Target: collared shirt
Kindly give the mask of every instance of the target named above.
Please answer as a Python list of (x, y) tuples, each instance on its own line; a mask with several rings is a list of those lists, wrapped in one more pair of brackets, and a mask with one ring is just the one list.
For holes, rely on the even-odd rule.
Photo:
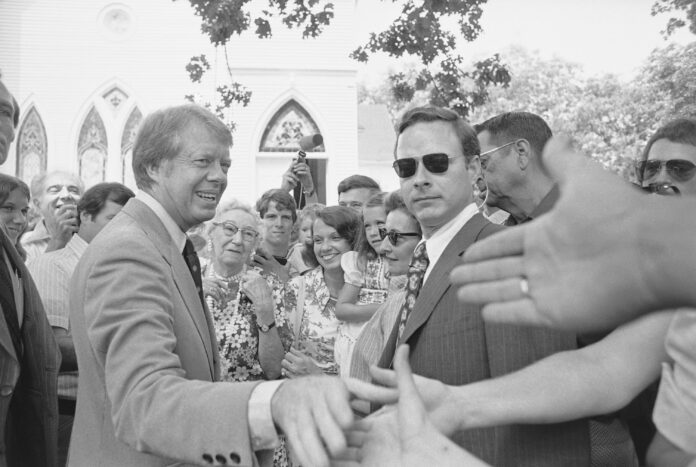
[(42, 218), (32, 231), (26, 233), (21, 237), (20, 242), (25, 251), (27, 256), (26, 261), (28, 262), (33, 259), (44, 253), (50, 241), (51, 236), (46, 227), (44, 220)]
[(462, 210), (458, 215), (432, 234), (429, 238), (422, 240), (419, 243), (425, 242), (429, 261), (429, 265), (424, 276), (424, 284), (430, 273), (446, 248), (456, 235), (468, 221), (472, 219), (478, 212), (478, 208), (475, 203), (471, 203)]
[[(64, 248), (41, 254), (28, 262), (28, 268), (36, 284), (37, 289), (42, 300), (48, 321), (52, 327), (60, 327), (70, 332), (69, 317), (69, 287), (71, 278), (79, 260), (87, 248), (88, 243), (77, 233), (71, 239)], [(59, 373), (57, 385), (58, 395), (62, 398), (76, 399), (77, 393), (77, 371)]]
[[(271, 449), (277, 447), (279, 443), (278, 435), (273, 420), (271, 410), (271, 400), (275, 392), (283, 381), (267, 381), (259, 384), (253, 389), (248, 402), (248, 423), (252, 444), (252, 449), (256, 450)], [(170, 215), (160, 203), (150, 195), (140, 190), (136, 197), (154, 211), (181, 252), (183, 252), (187, 237)]]
[(560, 197), (560, 191), (558, 185), (555, 183), (551, 189), (528, 216), (523, 220), (519, 222), (511, 215), (506, 219), (503, 225), (509, 226), (513, 226), (528, 222), (546, 213), (552, 209)]

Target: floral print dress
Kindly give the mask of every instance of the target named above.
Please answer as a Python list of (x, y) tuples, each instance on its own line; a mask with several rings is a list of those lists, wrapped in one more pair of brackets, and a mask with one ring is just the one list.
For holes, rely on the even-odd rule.
[[(239, 293), (241, 274), (227, 278), (217, 275), (210, 264), (206, 267), (205, 276), (225, 281), (228, 285), (223, 300), (219, 302), (210, 296), (205, 297), (213, 319), (220, 357), (221, 379), (225, 381), (239, 382), (266, 379), (258, 357), (259, 332), (253, 306), (249, 299)], [(271, 289), (274, 306), (275, 323), (283, 346), (286, 352), (291, 348), (293, 338), (285, 302), (285, 288), (283, 284), (276, 276), (267, 274), (261, 273)]]
[(335, 315), (336, 299), (331, 297), (329, 289), (324, 280), (323, 270), (321, 265), (303, 275), (292, 279), (289, 283), (291, 294), (297, 304), (298, 297), (303, 297), (303, 306), (296, 306), (292, 325), (295, 338), (293, 346), (312, 358), (315, 364), (321, 368), (325, 374), (334, 375), (338, 374), (338, 365), (334, 356), (334, 346), (338, 331), (339, 321)]

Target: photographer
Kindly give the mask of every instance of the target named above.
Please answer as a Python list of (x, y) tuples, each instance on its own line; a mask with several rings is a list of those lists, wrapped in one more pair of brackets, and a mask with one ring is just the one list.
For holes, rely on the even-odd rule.
[[(280, 189), (286, 192), (296, 190), (294, 197), (297, 205), (300, 209), (308, 205), (315, 204), (319, 202), (310, 169), (301, 150), (292, 161), (288, 169), (283, 175)], [(301, 192), (295, 189), (301, 185)]]

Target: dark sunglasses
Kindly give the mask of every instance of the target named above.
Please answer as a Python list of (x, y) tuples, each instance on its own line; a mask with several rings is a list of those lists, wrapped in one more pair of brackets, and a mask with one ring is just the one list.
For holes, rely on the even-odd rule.
[(649, 160), (638, 162), (637, 167), (637, 175), (641, 181), (651, 179), (661, 171), (664, 165), (669, 176), (676, 181), (685, 182), (693, 178), (696, 173), (696, 165), (690, 161), (679, 159), (666, 160), (668, 161), (656, 160)]
[(394, 230), (387, 231), (387, 229), (383, 228), (379, 228), (378, 231), (381, 240), (388, 238), (390, 243), (396, 247), (398, 242), (401, 237), (421, 237), (421, 234), (412, 232), (408, 233), (404, 233), (398, 232)]
[(662, 195), (681, 195), (680, 190), (676, 187), (668, 183), (654, 183), (644, 186), (639, 185), (640, 189), (648, 193)]
[[(429, 172), (438, 174), (446, 172), (448, 169), (450, 160), (456, 158), (443, 153), (423, 155), (421, 159), (424, 166)], [(416, 158), (403, 158), (394, 160), (393, 167), (397, 174), (401, 178), (407, 178), (413, 176), (416, 172), (420, 160)]]

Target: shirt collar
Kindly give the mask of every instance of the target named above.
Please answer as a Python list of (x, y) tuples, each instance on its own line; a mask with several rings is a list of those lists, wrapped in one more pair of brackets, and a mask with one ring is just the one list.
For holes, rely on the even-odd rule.
[(554, 184), (550, 191), (546, 195), (540, 202), (537, 206), (529, 216), (530, 219), (534, 219), (551, 210), (559, 198), (560, 194), (559, 188), (557, 184)]
[(178, 248), (180, 252), (183, 252), (187, 238), (188, 238), (161, 204), (161, 203), (144, 191), (140, 190), (135, 197), (137, 199), (153, 210), (156, 215), (160, 220)]
[(474, 202), (467, 206), (454, 218), (437, 230), (433, 234), (430, 238), (420, 241), (425, 243), (429, 261), (429, 265), (425, 275), (426, 279), (434, 265), (435, 265), (446, 248), (455, 236), (471, 218), (475, 216), (478, 212), (478, 207)]

